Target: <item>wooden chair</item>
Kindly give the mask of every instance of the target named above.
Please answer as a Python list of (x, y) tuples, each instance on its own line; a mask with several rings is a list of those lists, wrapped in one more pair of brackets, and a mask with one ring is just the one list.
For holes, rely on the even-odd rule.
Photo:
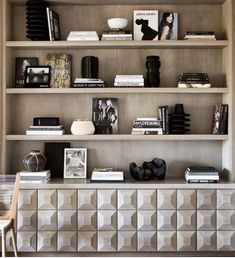
[(4, 216), (0, 216), (0, 227), (2, 239), (2, 257), (5, 257), (6, 255), (6, 233), (9, 231), (11, 231), (13, 247), (14, 251), (15, 257), (17, 257), (17, 249), (15, 232), (14, 225), (15, 224), (17, 208), (18, 194), (20, 182), (20, 175), (18, 174), (17, 173), (16, 178), (11, 203), (10, 210), (8, 214)]

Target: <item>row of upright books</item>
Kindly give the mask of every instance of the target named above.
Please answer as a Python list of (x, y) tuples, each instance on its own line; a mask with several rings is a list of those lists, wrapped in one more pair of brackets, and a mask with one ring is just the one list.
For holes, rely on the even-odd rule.
[(203, 167), (191, 166), (187, 168), (185, 172), (185, 178), (188, 183), (215, 183), (219, 182), (219, 172), (216, 168), (212, 167)]

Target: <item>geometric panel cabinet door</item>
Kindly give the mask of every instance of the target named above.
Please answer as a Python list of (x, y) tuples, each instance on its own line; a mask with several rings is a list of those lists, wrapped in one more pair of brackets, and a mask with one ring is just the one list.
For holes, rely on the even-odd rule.
[(177, 230), (182, 231), (192, 231), (196, 230), (196, 210), (178, 210), (177, 213)]
[(235, 232), (233, 231), (217, 231), (217, 250), (220, 251), (235, 251)]
[(98, 201), (97, 208), (99, 209), (103, 209), (107, 210), (112, 209), (116, 209), (116, 190), (99, 190), (97, 191), (98, 197), (97, 203)]
[(77, 207), (77, 191), (75, 190), (58, 190), (58, 209), (71, 209), (69, 210), (76, 209)]
[(216, 209), (216, 191), (214, 190), (198, 190), (197, 193), (197, 208), (200, 209), (208, 210), (209, 209)]
[(20, 210), (18, 211), (17, 222), (17, 230), (33, 231), (34, 229), (36, 232), (37, 222), (37, 215), (35, 210)]
[(138, 207), (138, 209), (148, 210), (149, 209), (156, 209), (156, 190), (151, 189), (149, 190), (139, 190), (137, 191), (138, 199), (137, 203)]
[(177, 251), (196, 251), (196, 232), (194, 231), (178, 231), (177, 234)]
[(159, 210), (157, 216), (157, 220), (158, 230), (176, 230), (177, 219), (177, 215), (175, 210)]
[(158, 231), (157, 240), (157, 250), (160, 251), (176, 251), (177, 248), (176, 244), (176, 231)]
[(21, 190), (19, 191), (18, 204), (18, 209), (27, 210), (25, 209), (30, 210), (28, 209), (32, 210), (37, 208), (36, 204), (37, 204), (36, 200), (37, 196), (37, 194), (36, 190)]
[(97, 221), (98, 226), (98, 230), (116, 230), (117, 219), (117, 215), (115, 210), (98, 210)]
[(149, 252), (156, 251), (157, 244), (156, 239), (156, 231), (138, 231), (138, 243), (137, 245), (138, 251), (143, 252)]
[(235, 231), (235, 210), (217, 210), (217, 230), (226, 230)]
[(118, 190), (118, 209), (136, 209), (136, 190)]
[(164, 210), (172, 209), (176, 209), (176, 190), (158, 190), (157, 193), (157, 201), (158, 209), (166, 209)]
[(98, 251), (103, 252), (115, 252), (117, 248), (117, 238), (116, 231), (98, 231), (98, 241), (97, 239), (98, 247), (97, 245)]
[(57, 201), (57, 195), (56, 190), (38, 190), (38, 209), (56, 209), (57, 207), (56, 203)]
[(60, 252), (76, 252), (77, 248), (77, 232), (75, 231), (59, 231), (58, 234), (58, 244), (57, 251)]
[(77, 230), (77, 214), (76, 210), (58, 210), (58, 230)]
[(45, 252), (49, 251), (56, 252), (57, 248), (57, 236), (56, 231), (39, 231), (37, 237), (37, 251), (41, 252)]
[(137, 219), (137, 215), (135, 210), (119, 210), (118, 213), (118, 230), (122, 230), (126, 231), (136, 230)]
[(216, 251), (216, 235), (215, 231), (197, 231), (197, 250), (200, 251)]
[(95, 252), (97, 249), (97, 235), (96, 231), (79, 231), (78, 234), (78, 249), (77, 247), (78, 252)]
[(97, 214), (96, 210), (79, 210), (78, 213), (78, 230), (96, 230), (97, 228)]
[(191, 210), (196, 209), (196, 191), (194, 190), (177, 190), (177, 208), (182, 210), (189, 209)]
[(39, 210), (38, 213), (38, 230), (57, 230), (57, 214), (56, 210)]
[(138, 230), (149, 231), (156, 231), (156, 211), (154, 210), (139, 210), (138, 213)]
[(35, 252), (36, 250), (36, 232), (34, 231), (25, 231), (27, 232), (21, 231), (23, 232), (19, 231), (17, 233), (17, 243), (18, 251), (23, 252)]
[(136, 232), (134, 231), (122, 231), (118, 232), (118, 251), (123, 252), (131, 252), (136, 251)]
[(97, 195), (96, 190), (88, 189), (90, 190), (78, 190), (78, 209), (80, 209), (89, 210), (96, 209)]
[(235, 190), (217, 190), (217, 209), (235, 209)]
[(216, 230), (216, 212), (213, 210), (198, 210), (197, 213), (197, 230)]

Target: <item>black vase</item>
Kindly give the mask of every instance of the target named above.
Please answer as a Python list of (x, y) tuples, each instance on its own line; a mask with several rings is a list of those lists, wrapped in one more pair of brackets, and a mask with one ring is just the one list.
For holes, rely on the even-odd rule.
[(97, 57), (93, 56), (86, 56), (82, 58), (82, 63), (81, 68), (82, 66), (81, 75), (82, 73), (82, 78), (98, 78), (99, 70), (99, 61)]
[(160, 58), (159, 56), (147, 56), (146, 66), (147, 70), (147, 87), (159, 87), (160, 85), (160, 69), (161, 65)]
[(44, 155), (38, 150), (32, 150), (26, 157), (23, 161), (25, 167), (27, 171), (32, 172), (34, 172), (43, 171), (47, 161)]

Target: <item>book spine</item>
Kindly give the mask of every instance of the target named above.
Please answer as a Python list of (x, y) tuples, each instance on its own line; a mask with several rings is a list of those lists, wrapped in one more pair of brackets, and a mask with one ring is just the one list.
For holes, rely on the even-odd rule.
[(47, 14), (48, 28), (50, 41), (52, 41), (52, 35), (51, 26), (50, 11), (49, 7), (46, 8)]
[(169, 115), (168, 106), (160, 106), (159, 109), (159, 114), (161, 121), (162, 119), (162, 124), (163, 134), (169, 134)]
[(93, 88), (98, 87), (102, 87), (100, 88), (104, 87), (104, 83), (74, 83), (73, 86), (75, 88), (84, 88), (82, 87), (87, 88), (92, 87), (90, 88), (95, 87)]
[(221, 104), (216, 104), (214, 113), (213, 128), (212, 133), (215, 134), (219, 134), (220, 117), (220, 114)]
[(54, 41), (55, 39), (55, 35), (53, 23), (53, 13), (49, 8), (50, 20), (51, 34), (51, 41)]
[(228, 133), (227, 129), (228, 129), (227, 123), (228, 125), (228, 105), (224, 105), (226, 104), (222, 105), (221, 116), (220, 126), (219, 131), (220, 134), (226, 134)]
[(133, 120), (133, 127), (136, 128), (162, 128), (162, 122), (161, 120), (157, 121), (139, 121), (135, 120), (134, 122)]

